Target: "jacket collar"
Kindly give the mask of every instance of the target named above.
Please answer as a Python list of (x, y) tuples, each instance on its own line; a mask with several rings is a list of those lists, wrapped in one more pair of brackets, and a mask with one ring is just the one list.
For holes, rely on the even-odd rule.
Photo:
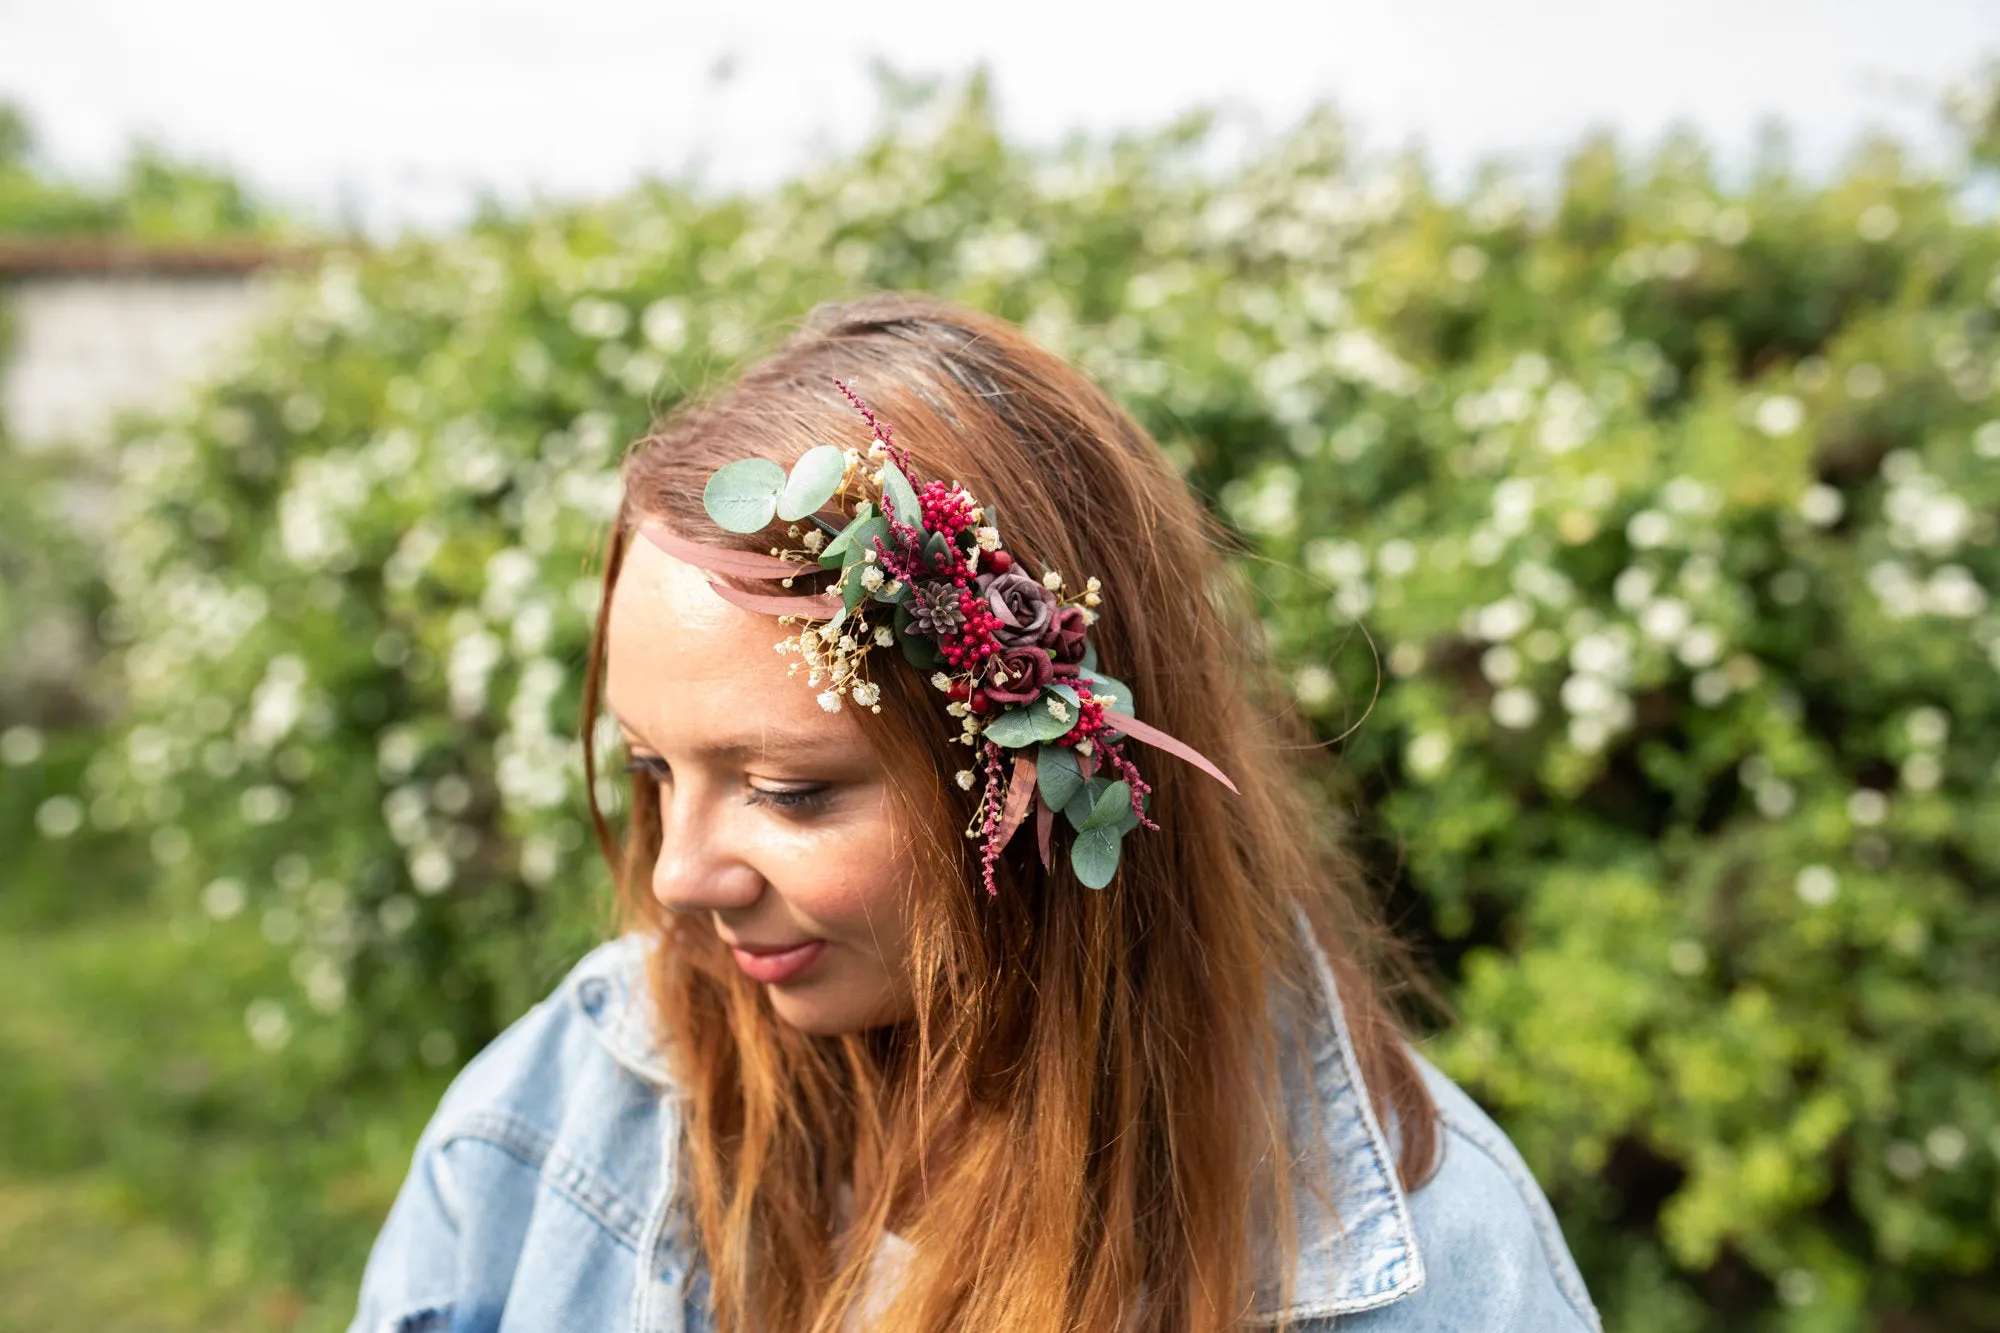
[[(1297, 1247), (1291, 1299), (1279, 1308), (1277, 1274), (1268, 1272), (1259, 1282), (1251, 1322), (1264, 1323), (1351, 1314), (1387, 1305), (1422, 1288), (1425, 1278), (1407, 1197), (1396, 1174), (1394, 1149), (1361, 1082), (1353, 1043), (1328, 962), (1301, 913), (1296, 916), (1318, 973), (1320, 1010), (1306, 1016), (1313, 1029), (1310, 1069), (1286, 1070), (1285, 1093), (1292, 1138), (1303, 1165), (1316, 1152), (1333, 1167), (1331, 1211), (1305, 1187), (1295, 1190), (1294, 1210)], [(576, 968), (566, 989), (611, 1058), (670, 1097), (676, 1095), (645, 986), (647, 938), (629, 934), (594, 951)]]

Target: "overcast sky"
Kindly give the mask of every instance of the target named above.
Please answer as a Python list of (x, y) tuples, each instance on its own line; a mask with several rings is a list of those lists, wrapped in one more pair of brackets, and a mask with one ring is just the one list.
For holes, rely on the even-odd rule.
[(876, 115), (871, 58), (914, 73), (960, 72), (982, 61), (992, 69), (1003, 121), (1020, 137), (1043, 142), (1075, 127), (1100, 130), (1152, 126), (1197, 103), (1226, 102), (1277, 127), (1320, 98), (1333, 98), (1377, 147), (1420, 137), (1447, 172), (1497, 150), (1545, 165), (1590, 125), (1611, 125), (1641, 142), (1686, 119), (1739, 161), (1765, 118), (1788, 121), (1805, 162), (1825, 166), (1864, 125), (1883, 124), (1935, 145), (1934, 92), (2000, 49), (2000, 0), (1692, 0), (1642, 5), (1604, 0), (1434, 0), (1110, 4), (1081, 0), (1007, 0), (999, 4), (777, 1), (693, 7), (639, 0), (342, 0), (0, 0), (0, 96), (26, 104), (55, 160), (84, 172), (109, 171), (135, 134), (235, 168), (269, 191), (309, 208), (333, 210), (347, 199), (377, 226), (454, 219), (475, 187), (576, 195), (617, 190), (643, 173), (683, 173), (697, 157), (717, 185), (763, 183), (864, 137)]

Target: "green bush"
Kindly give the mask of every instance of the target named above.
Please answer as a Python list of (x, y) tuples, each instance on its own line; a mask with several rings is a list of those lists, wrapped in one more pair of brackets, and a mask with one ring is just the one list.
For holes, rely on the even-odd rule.
[(123, 443), (120, 527), (107, 564), (130, 716), (82, 778), (92, 818), (145, 830), (162, 888), (190, 913), (253, 914), (298, 983), (261, 1014), (266, 1045), (297, 1031), (337, 1044), (354, 1084), (461, 1058), (538, 995), (607, 920), (603, 873), (586, 841), (573, 722), (598, 549), (622, 446), (658, 411), (765, 347), (814, 302), (879, 286), (932, 290), (1014, 317), (1116, 391), (1251, 542), (1272, 644), (1381, 823), (1378, 857), (1397, 914), (1447, 980), (1459, 1018), (1432, 1048), (1505, 1122), (1552, 1193), (1612, 1327), (1638, 1330), (2000, 1327), (1995, 1261), (2000, 1041), (2000, 616), (1991, 605), (2000, 501), (2000, 231), (1974, 206), (1984, 167), (1926, 168), (1886, 141), (1862, 145), (1835, 180), (1799, 179), (1775, 150), (1732, 185), (1684, 138), (1642, 155), (1593, 141), (1575, 152), (1551, 198), (1496, 168), (1459, 196), (1440, 192), (1415, 164), (1354, 160), (1334, 119), (1319, 114), (1217, 175), (1206, 124), (1035, 156), (999, 140), (976, 83), (957, 106), (922, 106), (858, 157), (759, 197), (714, 199), (662, 184), (606, 204), (487, 218), (460, 235), (328, 262), (247, 367), (200, 410)]

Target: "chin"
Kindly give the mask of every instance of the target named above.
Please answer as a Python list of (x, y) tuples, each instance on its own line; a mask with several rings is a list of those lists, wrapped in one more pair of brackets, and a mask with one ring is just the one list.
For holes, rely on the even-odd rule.
[(816, 1036), (835, 1036), (858, 1032), (894, 1022), (894, 1016), (886, 1011), (891, 1007), (882, 998), (873, 996), (861, 998), (831, 994), (812, 994), (809, 988), (793, 994), (780, 987), (771, 987), (769, 994), (772, 1008), (777, 1017), (799, 1031)]

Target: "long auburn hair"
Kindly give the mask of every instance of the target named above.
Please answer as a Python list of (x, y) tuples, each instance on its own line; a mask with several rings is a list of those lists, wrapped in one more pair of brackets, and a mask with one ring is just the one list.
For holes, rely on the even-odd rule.
[[(1136, 715), (1201, 750), (1237, 781), (1240, 796), (1163, 751), (1137, 750), (1161, 830), (1127, 837), (1118, 875), (1100, 892), (1077, 883), (1060, 848), (1048, 872), (1024, 835), (1002, 856), (997, 897), (981, 892), (975, 846), (961, 835), (975, 801), (944, 778), (964, 762), (954, 723), (920, 674), (897, 660), (874, 672), (884, 708), (860, 720), (888, 775), (896, 825), (925, 869), (906, 896), (914, 1018), (895, 1027), (830, 1037), (806, 1035), (775, 1018), (761, 986), (740, 975), (704, 918), (674, 919), (648, 891), (661, 837), (657, 789), (635, 777), (622, 842), (590, 793), (598, 839), (617, 876), (626, 928), (654, 934), (650, 981), (668, 1062), (686, 1106), (677, 1180), (703, 1256), (719, 1329), (833, 1331), (863, 1289), (871, 1256), (890, 1225), (915, 1248), (894, 1302), (871, 1326), (898, 1329), (1223, 1331), (1245, 1321), (1265, 1246), (1289, 1300), (1295, 1162), (1280, 1079), (1326, 1031), (1277, 1022), (1271, 996), (1311, 997), (1319, 971), (1295, 922), (1301, 910), (1331, 962), (1366, 1087), (1397, 1138), (1405, 1185), (1427, 1178), (1436, 1157), (1435, 1113), (1386, 996), (1407, 971), (1373, 916), (1308, 777), (1314, 738), (1272, 685), (1247, 585), (1223, 558), (1230, 540), (1139, 425), (1076, 370), (1002, 320), (926, 297), (882, 295), (816, 309), (778, 350), (714, 396), (681, 407), (632, 446), (623, 464), (624, 501), (609, 538), (583, 704), (586, 771), (597, 773), (594, 744), (612, 592), (635, 527), (648, 517), (708, 543), (765, 551), (769, 537), (721, 534), (705, 517), (700, 496), (715, 467), (754, 453), (788, 464), (816, 442), (866, 444), (865, 428), (833, 383), (845, 380), (891, 424), (922, 479), (956, 479), (997, 510), (1009, 548), (1036, 567), (1101, 577), (1106, 597), (1091, 634), (1104, 668), (1133, 688)], [(839, 1226), (838, 1190), (855, 1181), (853, 1219)], [(1328, 1199), (1325, 1171), (1306, 1183)]]

